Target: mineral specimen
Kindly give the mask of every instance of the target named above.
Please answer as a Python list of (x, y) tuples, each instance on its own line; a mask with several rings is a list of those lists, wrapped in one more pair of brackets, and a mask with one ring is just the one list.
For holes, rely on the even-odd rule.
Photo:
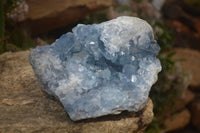
[(156, 82), (158, 73), (161, 69), (160, 61), (156, 57), (160, 49), (156, 41), (154, 40), (151, 26), (146, 22), (138, 18), (123, 16), (100, 24), (86, 25), (80, 24), (73, 28), (72, 32), (63, 35), (50, 46), (44, 46), (33, 49), (30, 55), (30, 62), (38, 79), (47, 93), (56, 97), (59, 99), (72, 120), (78, 120), (97, 117), (109, 114), (117, 114), (125, 110), (132, 111), (140, 111), (146, 104), (151, 86)]

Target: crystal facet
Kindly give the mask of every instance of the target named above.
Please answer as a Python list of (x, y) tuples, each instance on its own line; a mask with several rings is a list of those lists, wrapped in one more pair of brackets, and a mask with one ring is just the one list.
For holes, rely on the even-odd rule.
[(34, 48), (30, 55), (30, 62), (38, 79), (46, 92), (58, 98), (61, 102), (72, 120), (77, 120), (97, 117), (109, 114), (117, 114), (125, 110), (132, 111), (140, 111), (146, 104), (151, 86), (156, 82), (158, 73), (161, 69), (160, 61), (156, 57), (160, 49), (156, 41), (154, 40), (151, 26), (145, 21), (138, 18), (123, 16), (100, 24), (86, 25), (80, 24), (73, 28), (73, 32), (70, 32), (63, 35), (51, 45)]

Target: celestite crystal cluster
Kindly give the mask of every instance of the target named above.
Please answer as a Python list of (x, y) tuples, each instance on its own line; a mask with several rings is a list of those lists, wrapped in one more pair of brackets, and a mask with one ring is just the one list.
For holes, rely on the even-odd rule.
[(32, 50), (30, 56), (30, 62), (38, 79), (47, 93), (56, 97), (60, 100), (71, 119), (75, 121), (78, 120), (97, 117), (109, 114), (117, 114), (125, 110), (132, 111), (139, 111), (147, 104), (148, 96), (151, 86), (157, 81), (157, 75), (161, 70), (160, 62), (156, 57), (160, 49), (156, 41), (154, 40), (151, 26), (145, 21), (135, 17), (130, 17), (124, 16), (99, 24), (87, 25), (79, 24), (70, 32), (63, 35), (51, 45), (47, 46), (38, 47)]

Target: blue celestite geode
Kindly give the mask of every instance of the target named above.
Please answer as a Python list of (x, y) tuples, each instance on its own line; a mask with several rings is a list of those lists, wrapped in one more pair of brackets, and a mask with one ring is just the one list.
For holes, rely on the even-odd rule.
[(132, 111), (139, 111), (147, 104), (148, 96), (151, 86), (157, 81), (157, 75), (161, 70), (160, 62), (156, 57), (160, 49), (156, 41), (154, 40), (151, 26), (145, 21), (135, 17), (131, 17), (123, 16), (100, 24), (86, 25), (80, 24), (73, 28), (73, 32), (70, 32), (63, 35), (50, 46), (44, 46), (33, 49), (30, 54), (30, 62), (38, 79), (46, 92), (58, 98), (61, 102), (72, 120), (78, 120), (88, 118), (92, 118), (108, 114), (117, 114), (125, 110)]

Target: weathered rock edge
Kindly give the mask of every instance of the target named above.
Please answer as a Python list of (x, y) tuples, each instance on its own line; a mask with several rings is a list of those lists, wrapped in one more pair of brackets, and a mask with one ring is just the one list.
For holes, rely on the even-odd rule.
[(29, 8), (28, 12), (25, 15), (25, 22), (29, 25), (31, 33), (34, 35), (41, 34), (53, 29), (58, 28), (77, 21), (82, 18), (88, 14), (92, 13), (101, 9), (107, 8), (113, 5), (113, 0), (78, 0), (74, 1), (70, 0), (61, 0), (57, 1), (53, 0), (26, 0), (26, 2)]

